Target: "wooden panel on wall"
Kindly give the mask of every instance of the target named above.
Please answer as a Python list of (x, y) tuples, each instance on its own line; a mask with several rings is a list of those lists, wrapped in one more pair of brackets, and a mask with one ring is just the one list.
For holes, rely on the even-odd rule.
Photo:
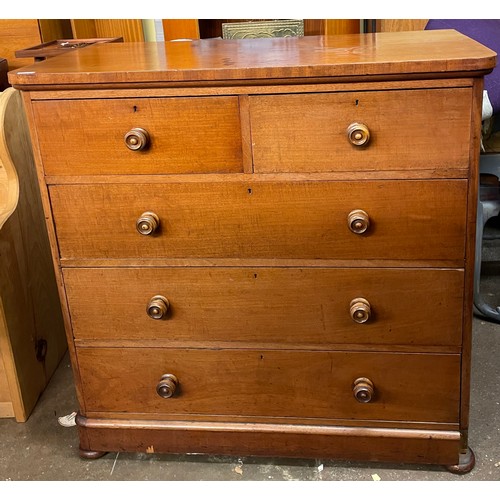
[(42, 42), (46, 42), (59, 39), (73, 38), (71, 23), (69, 19), (42, 19), (38, 20), (41, 37)]
[(15, 51), (38, 45), (43, 42), (64, 38), (72, 38), (72, 32), (70, 20), (45, 19), (41, 20), (33, 19), (0, 19), (0, 57), (8, 60), (9, 70), (15, 69), (34, 63), (33, 58), (16, 58)]
[(304, 19), (304, 30), (305, 36), (314, 35), (321, 35), (325, 34), (325, 24), (323, 19)]
[(123, 36), (124, 42), (140, 42), (144, 41), (144, 34), (141, 19), (95, 19), (97, 38), (118, 37)]
[(415, 31), (424, 29), (429, 19), (381, 19), (377, 21), (377, 31), (382, 32), (407, 31)]
[(140, 42), (144, 41), (144, 33), (141, 19), (73, 19), (71, 22), (74, 38), (98, 38), (123, 37), (124, 42)]
[(95, 20), (91, 19), (71, 19), (71, 25), (73, 33), (73, 37), (82, 39), (91, 38), (96, 38), (97, 34)]
[(165, 40), (186, 39), (200, 39), (200, 29), (198, 19), (163, 19), (162, 22)]
[(353, 34), (360, 33), (360, 19), (324, 19), (325, 27), (325, 35), (349, 34)]
[(10, 70), (22, 67), (33, 63), (33, 58), (25, 58), (17, 59), (15, 56), (15, 51), (40, 44), (41, 40), (38, 22), (36, 19), (0, 19), (0, 57), (7, 59)]
[(360, 19), (304, 19), (304, 31), (306, 36), (311, 35), (334, 35), (341, 34), (360, 33)]

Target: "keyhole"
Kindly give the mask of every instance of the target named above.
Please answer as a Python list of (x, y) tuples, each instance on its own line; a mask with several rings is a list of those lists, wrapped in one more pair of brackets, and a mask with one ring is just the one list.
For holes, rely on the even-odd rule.
[(136, 107), (134, 104), (133, 109), (133, 111), (134, 113), (138, 111), (137, 105)]
[(358, 106), (359, 102), (359, 101), (357, 98), (355, 101), (355, 105)]

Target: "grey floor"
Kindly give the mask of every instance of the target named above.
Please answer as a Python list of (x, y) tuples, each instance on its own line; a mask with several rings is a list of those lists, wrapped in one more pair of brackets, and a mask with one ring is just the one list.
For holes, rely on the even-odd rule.
[[(64, 359), (28, 421), (22, 425), (11, 419), (0, 419), (0, 480), (7, 481), (201, 481), (372, 481), (378, 477), (382, 481), (500, 481), (500, 325), (475, 318), (473, 326), (472, 388), (469, 442), (476, 455), (476, 465), (473, 471), (463, 476), (451, 474), (439, 466), (420, 466), (400, 464), (387, 464), (290, 459), (186, 455), (180, 456), (125, 453), (110, 453), (97, 460), (83, 460), (78, 457), (78, 443), (76, 427), (61, 427), (57, 419), (77, 409), (69, 361)], [(482, 290), (492, 304), (500, 304), (500, 264), (485, 261)], [(486, 244), (485, 252), (497, 253), (494, 244)]]

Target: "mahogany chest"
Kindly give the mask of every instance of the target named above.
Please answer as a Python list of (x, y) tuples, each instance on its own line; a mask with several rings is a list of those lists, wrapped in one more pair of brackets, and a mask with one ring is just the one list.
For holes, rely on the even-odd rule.
[(455, 31), (416, 32), (252, 40), (207, 40), (90, 46), (9, 74), (11, 83), (23, 92), (58, 279), (79, 403), (80, 448), (82, 457), (95, 457), (109, 451), (227, 454), (326, 458), (443, 464), (461, 471), (472, 466), (473, 456), (467, 445), (474, 243), (483, 75), (494, 68), (495, 53)]

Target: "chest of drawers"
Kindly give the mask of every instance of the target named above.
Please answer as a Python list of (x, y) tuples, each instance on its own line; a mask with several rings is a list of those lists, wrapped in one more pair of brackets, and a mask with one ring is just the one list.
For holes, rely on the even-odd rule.
[(289, 39), (213, 40), (159, 44), (113, 44), (88, 47), (10, 74), (11, 82), (22, 91), (29, 120), (64, 314), (80, 409), (78, 419), (81, 455), (88, 458), (110, 451), (226, 454), (351, 459), (443, 464), (463, 470), (472, 466), (472, 453), (467, 450), (473, 258), (483, 75), (494, 67), (496, 54), (454, 31), (421, 32)]

